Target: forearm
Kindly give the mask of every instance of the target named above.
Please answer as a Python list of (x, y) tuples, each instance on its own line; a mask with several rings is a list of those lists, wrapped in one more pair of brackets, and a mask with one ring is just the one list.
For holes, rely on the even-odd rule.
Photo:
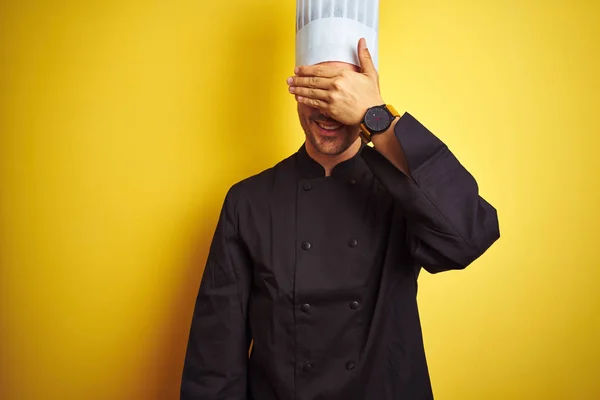
[(411, 175), (407, 160), (401, 145), (397, 139), (394, 132), (396, 125), (401, 117), (396, 117), (389, 129), (382, 133), (374, 135), (372, 135), (371, 140), (375, 149), (391, 162), (392, 164), (406, 175), (410, 177)]
[(181, 386), (181, 400), (204, 400), (231, 399), (242, 400), (246, 399), (247, 385), (247, 357), (249, 346), (249, 338), (244, 324), (238, 312), (239, 307), (234, 300), (235, 296), (230, 294), (218, 295), (214, 293), (205, 293), (201, 290), (193, 317), (184, 365)]
[(384, 133), (387, 137), (378, 138), (374, 136), (371, 140), (380, 140), (379, 144), (375, 143), (375, 149), (365, 149), (363, 157), (380, 182), (384, 185), (396, 200), (409, 225), (409, 235), (414, 253), (419, 259), (430, 266), (432, 271), (464, 267), (484, 252), (499, 236), (498, 223), (496, 210), (479, 195), (477, 182), (449, 150), (447, 146), (409, 114), (405, 114), (389, 131)]

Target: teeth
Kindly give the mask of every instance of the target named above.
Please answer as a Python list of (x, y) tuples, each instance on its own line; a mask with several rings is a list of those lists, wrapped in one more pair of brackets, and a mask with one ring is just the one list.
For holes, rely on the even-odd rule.
[(336, 130), (340, 128), (341, 128), (342, 125), (341, 124), (331, 125), (326, 125), (319, 122), (316, 123), (322, 128), (326, 130)]

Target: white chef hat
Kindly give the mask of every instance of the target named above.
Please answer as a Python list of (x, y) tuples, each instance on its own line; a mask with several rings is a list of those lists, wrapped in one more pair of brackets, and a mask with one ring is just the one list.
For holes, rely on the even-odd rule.
[(357, 47), (360, 38), (364, 36), (376, 69), (378, 65), (378, 36), (379, 14), (379, 0), (297, 0), (296, 49), (296, 66), (303, 65), (311, 65), (328, 61), (341, 61), (359, 66)]

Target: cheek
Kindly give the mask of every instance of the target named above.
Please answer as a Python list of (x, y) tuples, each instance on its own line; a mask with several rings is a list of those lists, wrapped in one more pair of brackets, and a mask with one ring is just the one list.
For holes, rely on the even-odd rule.
[(310, 122), (310, 117), (313, 113), (314, 112), (311, 107), (309, 107), (305, 105), (299, 104), (298, 107), (298, 113), (301, 120), (302, 121), (307, 124)]
[(346, 129), (345, 129), (348, 136), (348, 137), (355, 138), (359, 135), (360, 131), (360, 129), (355, 126), (347, 126)]
[(301, 103), (298, 103), (298, 111), (300, 115), (304, 118), (308, 118), (314, 111), (315, 110), (311, 107)]
[(300, 124), (304, 130), (307, 130), (308, 129), (309, 121), (309, 114), (307, 114), (299, 105), (298, 110), (298, 115)]

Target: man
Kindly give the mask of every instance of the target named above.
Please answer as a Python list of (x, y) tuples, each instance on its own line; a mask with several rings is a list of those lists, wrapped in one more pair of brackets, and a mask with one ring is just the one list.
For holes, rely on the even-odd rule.
[(420, 267), (432, 273), (466, 268), (500, 237), (496, 210), (479, 196), (477, 183), (447, 147), (410, 114), (399, 115), (381, 97), (376, 68), (363, 38), (358, 43), (359, 66), (331, 61), (297, 67), (294, 76), (288, 79), (289, 90), (298, 100), (298, 115), (307, 139), (299, 151), (266, 171), (235, 184), (226, 196), (196, 301), (181, 386), (181, 400), (384, 400), (433, 398), (424, 351), (416, 299)]

